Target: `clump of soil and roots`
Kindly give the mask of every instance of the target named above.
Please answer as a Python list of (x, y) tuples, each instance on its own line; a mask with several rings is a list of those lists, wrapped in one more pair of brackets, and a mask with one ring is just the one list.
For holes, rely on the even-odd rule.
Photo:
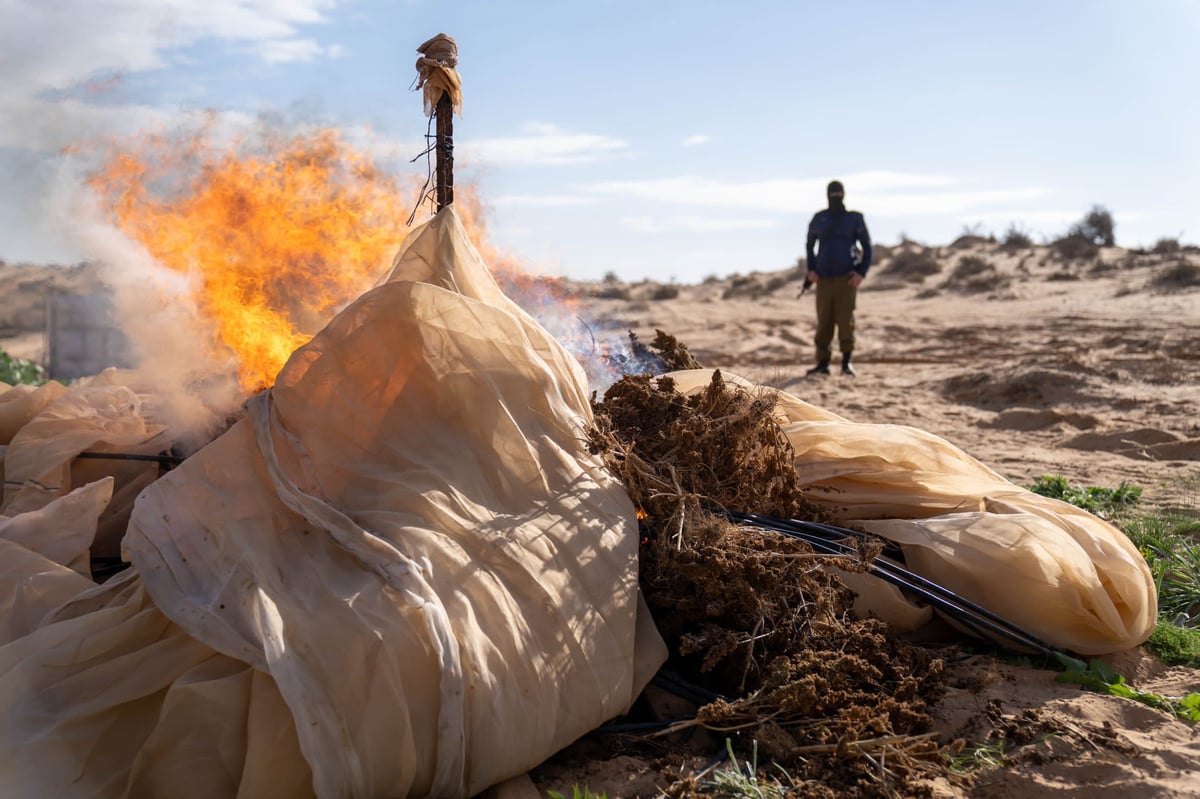
[[(630, 376), (612, 386), (601, 401), (593, 398), (596, 426), (590, 433), (590, 445), (624, 481), (643, 518), (640, 570), (641, 589), (670, 651), (669, 670), (722, 697), (699, 707), (694, 719), (679, 721), (658, 735), (658, 741), (685, 730), (706, 730), (748, 754), (753, 741), (760, 759), (768, 758), (789, 774), (788, 795), (816, 797), (916, 796), (929, 793), (929, 778), (947, 775), (932, 734), (928, 707), (943, 693), (942, 664), (927, 651), (895, 638), (881, 621), (856, 619), (849, 613), (853, 598), (832, 569), (854, 570), (879, 551), (861, 551), (857, 560), (818, 555), (804, 542), (729, 522), (721, 513), (722, 507), (782, 517), (823, 520), (798, 484), (792, 450), (781, 429), (772, 394), (751, 392), (715, 374), (706, 389), (685, 397), (668, 377)], [(703, 795), (703, 781), (684, 780), (665, 790), (673, 796)]]

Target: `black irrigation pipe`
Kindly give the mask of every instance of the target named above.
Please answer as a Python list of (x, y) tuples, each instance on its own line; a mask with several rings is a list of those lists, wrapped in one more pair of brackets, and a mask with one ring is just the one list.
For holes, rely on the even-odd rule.
[(183, 457), (168, 455), (154, 455), (127, 453), (85, 452), (80, 453), (75, 457), (85, 459), (122, 460), (156, 462), (162, 465), (175, 466), (183, 462)]
[(632, 733), (654, 731), (667, 728), (678, 723), (693, 720), (689, 718), (682, 718), (656, 721), (615, 723), (602, 725), (593, 731), (597, 733), (615, 734), (622, 733)]
[(662, 668), (652, 679), (652, 683), (663, 689), (697, 705), (702, 705), (727, 698), (724, 695), (687, 681), (674, 672)]
[[(897, 564), (877, 558), (867, 564), (868, 571), (890, 583), (914, 593), (985, 639), (998, 643), (997, 637), (1052, 658), (1066, 654), (992, 612)], [(840, 542), (847, 538), (862, 538), (860, 532), (825, 524), (744, 513), (724, 508), (724, 514), (733, 520), (802, 540), (826, 554), (837, 555), (858, 555), (857, 549)]]
[[(1005, 627), (1024, 638), (1029, 644), (1041, 650), (1057, 652), (1052, 646), (983, 607), (896, 563), (876, 558), (871, 565), (906, 580), (912, 586), (902, 586), (922, 589), (936, 594), (994, 623)], [(762, 526), (770, 526), (774, 529), (786, 528), (778, 531), (804, 533), (812, 531), (824, 541), (835, 544), (849, 537), (860, 539), (866, 537), (864, 533), (827, 524), (789, 519), (783, 519), (755, 514), (742, 514), (750, 523)], [(840, 543), (843, 550), (842, 554), (856, 554), (856, 549)]]
[[(876, 558), (868, 566), (868, 571), (897, 586), (911, 591), (985, 639), (996, 641), (996, 636), (1048, 656), (1062, 654), (1053, 647), (1003, 618), (931, 581), (896, 564)], [(830, 538), (862, 537), (862, 533), (827, 525), (774, 518), (733, 512), (747, 523), (803, 540), (828, 554), (856, 556), (858, 550)]]

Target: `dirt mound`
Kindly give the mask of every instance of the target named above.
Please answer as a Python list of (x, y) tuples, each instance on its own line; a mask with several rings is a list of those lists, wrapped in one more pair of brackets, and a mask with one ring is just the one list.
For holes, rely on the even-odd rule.
[(1065, 413), (1049, 409), (1017, 409), (1002, 411), (986, 426), (1001, 430), (1022, 431), (1040, 430), (1064, 424), (1079, 430), (1086, 430), (1094, 427), (1100, 422), (1093, 414), (1070, 412)]
[(1106, 433), (1081, 433), (1062, 442), (1063, 447), (1087, 451), (1103, 451), (1137, 459), (1166, 460), (1200, 460), (1200, 439), (1186, 439), (1169, 432), (1153, 428), (1142, 428)]
[(1087, 384), (1085, 377), (1067, 372), (1037, 367), (1018, 368), (1012, 370), (971, 372), (953, 376), (943, 382), (942, 389), (946, 398), (981, 408), (997, 410), (1015, 406), (1046, 407), (1077, 402)]

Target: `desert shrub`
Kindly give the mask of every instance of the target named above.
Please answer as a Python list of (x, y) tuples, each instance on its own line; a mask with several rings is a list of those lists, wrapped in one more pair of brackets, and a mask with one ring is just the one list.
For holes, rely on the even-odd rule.
[(716, 283), (720, 281), (720, 277), (714, 273), (713, 274), (709, 274), (704, 277), (702, 283), (704, 285), (710, 285)]
[(879, 244), (873, 246), (873, 263), (881, 263), (892, 256), (893, 248), (887, 245)]
[(996, 272), (994, 267), (986, 260), (978, 256), (966, 256), (960, 260), (951, 274), (951, 278), (957, 280), (963, 280), (983, 274)]
[(1130, 264), (1113, 261), (1108, 261), (1099, 258), (1088, 268), (1088, 274), (1092, 276), (1102, 276), (1107, 275), (1130, 268)]
[(1153, 278), (1153, 283), (1157, 288), (1171, 290), (1200, 286), (1200, 266), (1193, 262), (1182, 259), (1157, 272)]
[(739, 297), (745, 297), (754, 298), (760, 295), (761, 291), (760, 287), (757, 281), (754, 277), (740, 275), (733, 278), (730, 285), (723, 293), (723, 299), (729, 299)]
[(620, 282), (617, 274), (613, 271), (608, 271), (603, 275), (602, 281), (607, 284), (611, 284)]
[(998, 274), (993, 264), (981, 257), (970, 255), (960, 259), (946, 282), (945, 287), (962, 292), (973, 293), (998, 289), (1008, 284), (1008, 279)]
[(790, 281), (789, 277), (785, 275), (777, 275), (769, 280), (764, 288), (766, 293), (772, 293), (788, 284)]
[(949, 246), (951, 250), (966, 249), (991, 243), (994, 243), (994, 237), (980, 235), (975, 233), (964, 233), (954, 240)]
[(1050, 246), (1055, 255), (1066, 261), (1083, 260), (1088, 260), (1096, 257), (1098, 253), (1098, 245), (1084, 236), (1074, 233), (1069, 234), (1052, 242)]
[(1099, 205), (1095, 205), (1082, 219), (1071, 227), (1068, 232), (1068, 237), (1078, 237), (1097, 246), (1115, 246), (1115, 240), (1114, 232), (1115, 224), (1111, 212)]
[(618, 284), (601, 286), (593, 292), (593, 296), (600, 299), (631, 300), (631, 293), (628, 287)]
[(41, 385), (47, 380), (44, 368), (38, 363), (25, 359), (11, 357), (4, 351), (0, 349), (0, 382), (6, 383), (10, 385), (22, 384)]
[(678, 286), (671, 284), (662, 284), (654, 287), (649, 295), (649, 299), (656, 301), (660, 301), (674, 299), (679, 296), (680, 291)]
[(926, 277), (939, 273), (942, 269), (941, 265), (928, 249), (918, 250), (905, 248), (892, 257), (886, 270), (885, 274), (894, 278), (899, 278), (907, 282), (923, 282)]
[(1177, 238), (1164, 238), (1159, 238), (1149, 252), (1160, 255), (1168, 255), (1180, 253), (1182, 248)]
[(1014, 224), (1007, 229), (1002, 240), (1002, 247), (1009, 250), (1020, 249), (1028, 249), (1034, 247), (1034, 242), (1031, 236), (1027, 233), (1020, 229)]

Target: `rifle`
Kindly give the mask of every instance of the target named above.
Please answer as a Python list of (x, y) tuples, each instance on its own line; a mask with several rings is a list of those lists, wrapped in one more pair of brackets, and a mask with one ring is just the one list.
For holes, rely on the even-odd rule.
[(798, 297), (802, 297), (809, 291), (813, 284), (813, 281), (806, 276), (802, 285), (802, 289)]

